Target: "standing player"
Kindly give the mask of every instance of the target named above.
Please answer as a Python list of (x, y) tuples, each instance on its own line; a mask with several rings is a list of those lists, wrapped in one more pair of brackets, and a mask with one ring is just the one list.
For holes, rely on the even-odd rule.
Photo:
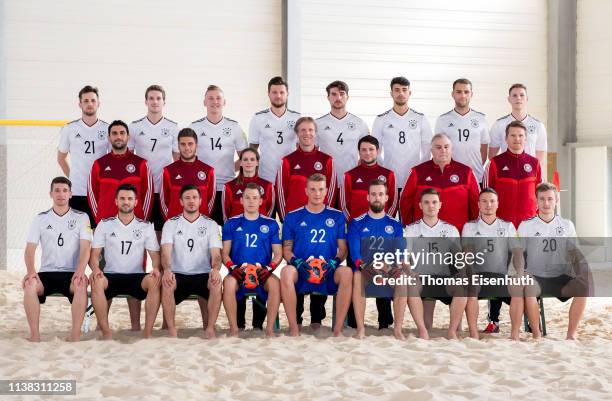
[[(464, 225), (462, 233), (463, 247), (466, 252), (484, 252), (484, 263), (471, 265), (471, 273), (493, 278), (502, 278), (508, 275), (508, 268), (511, 256), (517, 276), (522, 276), (524, 271), (524, 261), (515, 226), (510, 222), (497, 217), (498, 203), (498, 194), (493, 188), (485, 188), (479, 195), (479, 218), (469, 222)], [(471, 338), (479, 339), (477, 324), (479, 310), (478, 297), (495, 297), (495, 302), (507, 302), (510, 306), (511, 330), (511, 339), (518, 341), (524, 308), (524, 302), (522, 296), (514, 296), (510, 298), (511, 293), (506, 286), (489, 286), (473, 289), (469, 294), (466, 309), (466, 314)], [(499, 332), (499, 309), (496, 324), (497, 330), (490, 330), (485, 332)]]
[(563, 303), (573, 297), (569, 312), (569, 319), (566, 339), (571, 340), (575, 339), (577, 329), (587, 303), (585, 287), (589, 283), (583, 275), (587, 272), (581, 271), (579, 264), (580, 255), (575, 243), (576, 231), (572, 222), (557, 215), (555, 211), (558, 200), (558, 193), (554, 185), (547, 183), (541, 183), (536, 190), (538, 213), (535, 217), (524, 221), (519, 225), (518, 233), (522, 240), (526, 256), (525, 271), (535, 279), (536, 283), (533, 287), (525, 287), (525, 306), (534, 338), (540, 338), (542, 334), (539, 325), (539, 305), (536, 297), (542, 295), (557, 296)]
[(532, 116), (528, 114), (527, 109), (528, 98), (526, 86), (520, 83), (517, 83), (510, 86), (508, 100), (512, 109), (511, 113), (498, 119), (493, 125), (490, 132), (491, 140), (489, 151), (489, 158), (491, 159), (497, 155), (498, 151), (504, 152), (507, 148), (505, 137), (506, 126), (513, 121), (520, 121), (526, 126), (527, 132), (527, 136), (525, 150), (526, 153), (537, 158), (542, 166), (544, 166), (547, 149), (547, 133), (544, 124)]
[(177, 337), (177, 331), (175, 323), (175, 316), (176, 306), (191, 295), (197, 295), (203, 321), (203, 326), (206, 336), (210, 339), (215, 337), (215, 325), (220, 308), (222, 294), (220, 270), (221, 264), (221, 243), (218, 226), (215, 221), (204, 216), (199, 212), (201, 200), (201, 193), (196, 185), (185, 185), (181, 191), (181, 204), (183, 208), (183, 213), (168, 220), (164, 225), (161, 244), (162, 250), (162, 263), (164, 270), (162, 281), (162, 300), (164, 317), (167, 323), (170, 337)]
[[(384, 210), (391, 216), (396, 215), (398, 198), (394, 172), (381, 166), (377, 162), (379, 143), (375, 137), (368, 135), (361, 138), (358, 143), (359, 159), (358, 165), (344, 174), (344, 184), (340, 190), (340, 204), (348, 222), (368, 211), (369, 207), (368, 196), (371, 180), (378, 180), (385, 183), (388, 192)], [(376, 302), (378, 313), (379, 329), (388, 328), (393, 322), (390, 299), (383, 297), (377, 297)], [(352, 306), (348, 313), (348, 324), (352, 327), (357, 327)], [(349, 250), (349, 261), (351, 255)]]
[(129, 132), (127, 124), (117, 119), (108, 126), (109, 133), (108, 138), (112, 148), (111, 152), (94, 161), (92, 166), (88, 182), (88, 200), (96, 222), (99, 223), (102, 219), (112, 217), (117, 214), (117, 205), (114, 196), (118, 187), (122, 184), (131, 184), (137, 189), (139, 201), (136, 205), (135, 214), (140, 219), (147, 220), (150, 214), (153, 189), (153, 183), (147, 161), (131, 152), (128, 148)]
[[(459, 232), (456, 227), (438, 218), (442, 206), (440, 194), (433, 188), (428, 188), (420, 193), (419, 207), (422, 211), (422, 218), (411, 224), (406, 229), (406, 236), (409, 240), (409, 249), (414, 253), (424, 251), (417, 245), (426, 245), (425, 251), (435, 254), (443, 255), (448, 252), (453, 252), (455, 248), (455, 239), (459, 239)], [(461, 287), (443, 286), (438, 285), (434, 286), (425, 284), (422, 288), (421, 296), (427, 298), (423, 302), (423, 310), (425, 326), (428, 330), (432, 327), (436, 299), (450, 306), (450, 318), (448, 332), (448, 339), (456, 339), (462, 315), (466, 307), (467, 301), (466, 294), (462, 293)], [(415, 264), (415, 272), (422, 276), (430, 276), (436, 278), (446, 278), (457, 274), (452, 267), (444, 263), (440, 264), (434, 263), (427, 263)]]
[(182, 128), (178, 135), (178, 140), (180, 156), (179, 160), (163, 168), (160, 194), (161, 208), (164, 219), (166, 220), (182, 213), (183, 208), (180, 202), (180, 195), (182, 188), (186, 185), (194, 185), (198, 187), (204, 198), (200, 206), (200, 213), (210, 217), (212, 212), (216, 197), (216, 187), (215, 172), (214, 168), (200, 160), (196, 155), (198, 143), (198, 137), (194, 131), (190, 128)]
[(454, 149), (450, 140), (446, 134), (437, 134), (433, 137), (431, 147), (432, 159), (413, 168), (409, 174), (400, 199), (400, 214), (403, 224), (407, 225), (421, 218), (422, 212), (420, 205), (421, 192), (428, 188), (435, 188), (440, 197), (441, 205), (440, 218), (446, 221), (459, 229), (469, 220), (475, 219), (478, 215), (478, 202), (479, 186), (471, 168), (454, 160)]
[(296, 121), (300, 118), (300, 113), (287, 108), (288, 90), (288, 85), (282, 77), (276, 75), (268, 83), (268, 95), (270, 102), (270, 107), (256, 113), (251, 120), (248, 132), (250, 147), (257, 149), (261, 152), (262, 157), (259, 174), (264, 179), (270, 182), (275, 182), (279, 166), (279, 161), (284, 157), (296, 149), (297, 139), (294, 129)]
[(329, 113), (321, 117), (316, 120), (318, 136), (319, 149), (323, 152), (328, 154), (333, 157), (337, 175), (340, 179), (339, 186), (343, 185), (342, 178), (345, 172), (357, 165), (358, 159), (358, 155), (356, 151), (359, 139), (369, 134), (369, 130), (366, 123), (358, 117), (350, 113), (346, 109), (346, 105), (349, 98), (348, 94), (349, 90), (348, 85), (342, 81), (334, 81), (326, 87), (327, 96), (331, 109)]
[[(58, 147), (57, 161), (65, 175), (69, 177), (74, 186), (70, 200), (70, 207), (87, 213), (90, 219), (91, 226), (95, 227), (94, 215), (87, 201), (87, 183), (89, 174), (94, 161), (108, 152), (109, 148), (108, 137), (108, 123), (98, 119), (97, 112), (99, 105), (98, 89), (88, 85), (79, 90), (79, 107), (82, 112), (81, 118), (73, 121), (64, 126), (60, 132), (60, 139)], [(70, 165), (67, 159), (70, 152)]]
[(150, 221), (154, 224), (156, 232), (160, 235), (165, 220), (162, 215), (159, 196), (161, 185), (163, 168), (179, 158), (177, 137), (178, 131), (176, 123), (163, 116), (163, 108), (165, 104), (165, 91), (160, 85), (150, 85), (145, 92), (145, 104), (147, 108), (147, 116), (132, 122), (129, 127), (130, 137), (128, 144), (129, 149), (146, 160), (153, 176), (154, 196)]
[[(317, 292), (329, 295), (337, 294), (336, 305), (336, 318), (333, 329), (334, 336), (341, 336), (343, 325), (351, 299), (352, 275), (350, 268), (340, 265), (347, 255), (344, 215), (339, 211), (329, 207), (325, 203), (327, 192), (325, 175), (313, 174), (306, 181), (307, 205), (288, 214), (283, 225), (283, 256), (288, 263), (281, 272), (281, 296), (289, 324), (291, 336), (299, 336), (297, 301), (297, 294)], [(318, 263), (322, 270), (315, 269)]]
[(423, 114), (409, 108), (408, 102), (411, 95), (410, 82), (404, 77), (394, 77), (390, 83), (393, 108), (377, 116), (372, 127), (372, 135), (376, 137), (380, 143), (382, 149), (381, 164), (396, 173), (396, 185), (401, 193), (401, 186), (406, 182), (407, 174), (411, 168), (429, 159), (432, 134), (431, 128), (427, 119)]
[(438, 117), (435, 127), (435, 133), (445, 133), (452, 141), (454, 159), (472, 168), (479, 183), (482, 182), (484, 171), (483, 166), (487, 159), (487, 149), (490, 141), (487, 122), (484, 114), (470, 108), (470, 102), (473, 95), (471, 81), (463, 77), (454, 81), (452, 88), (452, 97), (455, 103), (454, 109)]
[[(70, 341), (80, 340), (81, 327), (87, 305), (87, 288), (88, 282), (85, 272), (89, 258), (92, 237), (89, 219), (85, 213), (72, 209), (69, 205), (71, 194), (71, 183), (66, 177), (56, 177), (51, 181), (50, 192), (54, 207), (46, 211), (38, 214), (30, 227), (24, 256), (27, 272), (22, 283), (24, 294), (24, 307), (30, 330), (29, 341), (40, 342), (39, 322), (40, 304), (45, 302), (47, 294), (60, 293), (67, 297), (71, 304), (72, 320)], [(35, 253), (39, 242), (42, 248), (41, 267), (37, 274), (35, 267)]]
[(259, 213), (269, 218), (274, 210), (275, 202), (274, 188), (271, 182), (264, 179), (259, 175), (260, 159), (259, 152), (255, 149), (250, 147), (241, 151), (239, 155), (240, 166), (237, 178), (225, 184), (222, 201), (224, 222), (228, 219), (243, 213), (243, 207), (242, 196), (246, 186), (250, 183), (256, 183), (262, 191), (261, 195), (262, 201)]
[[(134, 216), (138, 200), (138, 192), (135, 186), (128, 184), (121, 184), (117, 189), (115, 199), (118, 212), (116, 216), (102, 220), (95, 231), (89, 264), (92, 270), (90, 278), (92, 290), (92, 302), (104, 339), (111, 339), (112, 335), (108, 321), (109, 301), (117, 295), (128, 295), (139, 300), (145, 299), (145, 327), (143, 335), (146, 339), (152, 335), (153, 326), (160, 306), (160, 284), (161, 280), (159, 246), (153, 225)], [(152, 262), (153, 269), (148, 275), (143, 270), (143, 260), (147, 252)], [(100, 256), (103, 250), (106, 263), (103, 272), (99, 265)]]
[(296, 121), (295, 128), (299, 143), (296, 150), (283, 158), (277, 176), (276, 187), (279, 210), (283, 219), (286, 214), (303, 206), (307, 203), (307, 195), (305, 190), (307, 178), (316, 173), (323, 174), (330, 186), (326, 192), (325, 204), (332, 206), (335, 198), (336, 184), (336, 174), (332, 157), (316, 148), (317, 125), (312, 117), (301, 117)]
[[(282, 260), (282, 248), (279, 236), (279, 227), (276, 221), (259, 213), (262, 200), (259, 184), (251, 182), (246, 185), (241, 198), (245, 213), (229, 219), (223, 227), (223, 243), (222, 258), (229, 271), (223, 282), (224, 291), (223, 301), (230, 326), (230, 335), (234, 336), (238, 334), (237, 309), (237, 300), (244, 299), (247, 292), (256, 292), (267, 305), (267, 315), (266, 336), (273, 336), (274, 325), (280, 302), (280, 284), (278, 278), (272, 273)], [(245, 287), (245, 280), (250, 279), (254, 281), (254, 277), (246, 277), (245, 264), (258, 265), (257, 278), (257, 286), (249, 289)]]
[[(376, 241), (376, 251), (394, 251), (394, 249), (386, 249), (381, 242), (385, 239), (392, 248), (398, 249), (403, 237), (403, 229), (400, 223), (385, 213), (384, 206), (388, 199), (386, 182), (375, 179), (370, 182), (367, 198), (369, 205), (369, 210), (349, 223), (347, 238), (351, 260), (354, 266), (353, 283), (353, 293), (352, 297), (357, 325), (356, 338), (363, 338), (365, 334), (364, 322), (366, 302), (365, 294), (367, 285), (371, 282), (368, 277), (372, 270), (368, 266), (372, 261), (370, 257), (371, 250), (362, 249), (362, 241), (367, 239)], [(402, 325), (405, 307), (408, 302), (421, 338), (428, 339), (427, 329), (425, 327), (423, 317), (423, 305), (420, 297), (408, 297), (405, 288), (396, 288), (393, 295), (395, 314), (398, 318), (394, 332), (395, 337), (399, 339), (405, 339), (402, 333)], [(361, 272), (365, 267), (370, 272)]]
[(236, 154), (247, 147), (246, 137), (238, 122), (223, 116), (223, 110), (226, 103), (223, 91), (218, 86), (209, 85), (205, 93), (204, 106), (206, 107), (207, 113), (205, 117), (190, 124), (189, 128), (193, 129), (199, 137), (197, 153), (200, 160), (215, 168), (216, 180), (216, 195), (211, 218), (221, 225), (223, 224), (223, 219), (221, 201), (221, 193), (225, 184), (235, 177), (235, 173), (237, 169), (237, 164), (234, 160)]

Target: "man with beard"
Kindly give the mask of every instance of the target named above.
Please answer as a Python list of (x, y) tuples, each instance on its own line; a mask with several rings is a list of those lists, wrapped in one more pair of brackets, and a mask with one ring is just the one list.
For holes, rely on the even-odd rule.
[[(89, 217), (91, 226), (95, 227), (94, 215), (89, 206), (87, 199), (87, 179), (94, 161), (108, 152), (108, 123), (97, 118), (97, 111), (100, 105), (97, 88), (88, 85), (79, 90), (79, 106), (82, 112), (81, 118), (70, 122), (61, 129), (58, 149), (57, 160), (62, 170), (72, 183), (72, 196), (69, 202), (70, 207), (87, 213)], [(67, 159), (70, 152), (70, 164)]]
[(326, 86), (327, 98), (331, 107), (330, 112), (316, 120), (318, 136), (318, 143), (321, 151), (328, 154), (333, 157), (340, 188), (343, 184), (343, 180), (344, 173), (357, 165), (358, 159), (358, 155), (356, 151), (359, 139), (369, 134), (369, 130), (367, 124), (360, 118), (350, 113), (346, 109), (346, 105), (349, 98), (348, 94), (349, 90), (348, 85), (342, 81), (335, 81)]
[(279, 76), (275, 76), (268, 83), (268, 95), (270, 102), (270, 107), (256, 113), (251, 120), (248, 133), (250, 146), (260, 151), (261, 159), (259, 167), (259, 176), (268, 181), (274, 183), (281, 159), (296, 149), (297, 137), (294, 128), (296, 122), (300, 117), (300, 113), (287, 108), (288, 86), (285, 80)]

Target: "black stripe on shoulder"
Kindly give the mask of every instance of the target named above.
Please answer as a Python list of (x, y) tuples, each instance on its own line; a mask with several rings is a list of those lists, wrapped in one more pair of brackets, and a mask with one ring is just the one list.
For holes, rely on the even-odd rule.
[(113, 217), (109, 217), (109, 218), (102, 219), (102, 221), (111, 221), (116, 220), (116, 218), (114, 215)]
[(224, 119), (231, 122), (238, 123), (237, 121), (227, 117), (223, 117), (226, 118)]
[(173, 124), (178, 125), (178, 123), (166, 117), (164, 117), (165, 120)]
[(67, 123), (66, 125), (75, 124), (73, 123), (77, 123), (82, 119), (77, 119), (73, 120)]
[(534, 216), (530, 218), (528, 218), (522, 221), (529, 221), (534, 219), (539, 216), (537, 215)]
[(541, 121), (535, 117), (531, 115), (528, 116), (530, 117), (535, 121), (539, 123), (541, 123)]
[(136, 216), (136, 221), (139, 222), (150, 223), (146, 221), (137, 217)]
[(377, 117), (383, 117), (388, 114), (390, 113), (391, 109), (388, 110), (382, 113), (377, 115)]
[(175, 216), (170, 218), (169, 220), (178, 220), (181, 216), (182, 215), (177, 215)]
[(138, 123), (143, 121), (146, 117), (143, 117), (140, 119), (132, 121), (132, 124)]
[(479, 114), (483, 116), (484, 118), (485, 114), (474, 109), (471, 109), (471, 111), (477, 114)]
[(466, 223), (472, 223), (477, 224), (478, 220), (479, 219), (473, 219), (475, 220), (471, 220)]
[(103, 120), (99, 119), (100, 122), (104, 124), (109, 125), (109, 123)]
[(287, 108), (287, 111), (294, 114), (301, 114), (298, 112)]
[(324, 115), (317, 118), (315, 119), (318, 120), (322, 119), (328, 116), (330, 114), (328, 113)]
[(77, 214), (86, 214), (85, 212), (71, 208), (71, 211)]
[(415, 114), (419, 115), (424, 116), (424, 113), (422, 113), (413, 109), (411, 109)]
[(38, 215), (45, 215), (49, 213), (52, 209), (48, 209), (48, 210), (38, 213)]
[(265, 114), (270, 112), (270, 109), (266, 109), (255, 113), (255, 115), (260, 115)]
[(507, 115), (501, 117), (496, 120), (499, 121), (500, 121), (505, 119), (511, 116), (511, 114), (507, 114)]
[(407, 227), (412, 227), (410, 226), (418, 225), (421, 221), (421, 219), (420, 219), (416, 221), (407, 225)]
[(440, 115), (440, 117), (445, 116), (453, 112), (455, 110), (451, 110), (447, 112)]
[(193, 121), (191, 124), (202, 122), (206, 120), (206, 117), (203, 117), (203, 118)]

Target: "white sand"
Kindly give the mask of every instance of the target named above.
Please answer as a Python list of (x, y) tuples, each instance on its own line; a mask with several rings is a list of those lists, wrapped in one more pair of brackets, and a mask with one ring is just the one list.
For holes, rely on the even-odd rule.
[[(62, 298), (49, 298), (42, 308), (41, 325), (42, 343), (32, 344), (23, 339), (28, 335), (19, 281), (22, 277), (15, 273), (0, 273), (0, 379), (77, 379), (77, 396), (50, 397), (26, 396), (0, 396), (0, 400), (175, 400), (445, 400), (612, 400), (612, 299), (590, 299), (576, 342), (564, 341), (568, 305), (549, 299), (545, 300), (549, 333), (547, 338), (538, 342), (531, 341), (524, 332), (519, 343), (508, 341), (509, 327), (506, 305), (502, 311), (502, 332), (479, 341), (468, 339), (449, 341), (443, 338), (448, 317), (448, 309), (438, 304), (431, 342), (415, 339), (415, 327), (408, 314), (404, 325), (408, 340), (401, 342), (375, 329), (376, 313), (374, 303), (369, 300), (367, 312), (368, 337), (361, 341), (351, 338), (333, 339), (327, 326), (314, 335), (307, 328), (299, 339), (284, 336), (265, 340), (259, 332), (246, 331), (237, 339), (226, 338), (228, 325), (223, 311), (219, 319), (220, 338), (212, 341), (203, 340), (200, 315), (196, 302), (185, 302), (176, 309), (180, 340), (166, 338), (164, 331), (155, 331), (155, 339), (141, 340), (137, 334), (127, 331), (129, 320), (125, 300), (116, 300), (111, 310), (111, 326), (116, 332), (114, 341), (101, 341), (93, 331), (87, 334), (81, 343), (66, 343), (70, 321), (68, 302)], [(484, 328), (487, 303), (481, 302), (481, 324)], [(286, 329), (286, 319), (281, 314), (281, 327)], [(162, 326), (160, 314), (156, 328)], [(352, 335), (353, 331), (347, 328), (345, 335)]]

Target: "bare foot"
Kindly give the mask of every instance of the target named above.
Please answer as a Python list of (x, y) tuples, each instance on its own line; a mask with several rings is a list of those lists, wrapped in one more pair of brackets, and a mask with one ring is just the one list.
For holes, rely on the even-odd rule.
[(357, 339), (364, 339), (365, 337), (365, 328), (358, 328), (354, 336), (353, 337)]
[(146, 330), (144, 330), (143, 333), (143, 338), (146, 339), (151, 338), (152, 336), (152, 331)]
[(277, 337), (277, 335), (274, 331), (274, 329), (266, 329), (265, 332), (265, 336), (268, 338), (273, 338)]
[(454, 340), (458, 339), (458, 337), (456, 331), (448, 331), (447, 334), (447, 338), (450, 340)]
[(317, 331), (321, 328), (321, 324), (319, 323), (311, 323), (311, 325), (310, 326), (313, 331)]
[(477, 331), (473, 333), (470, 333), (470, 337), (473, 339), (477, 340), (481, 339), (479, 337), (479, 335)]
[(399, 330), (395, 330), (393, 331), (394, 335), (395, 338), (401, 341), (404, 341), (405, 339), (405, 337), (402, 332), (400, 328)]
[(216, 333), (214, 329), (215, 328), (208, 329), (208, 327), (205, 331), (205, 335), (207, 339), (215, 339), (216, 337)]
[(425, 340), (429, 340), (430, 338), (427, 329), (424, 328), (419, 330), (419, 338)]
[(513, 341), (518, 341), (520, 340), (520, 336), (515, 334), (510, 334), (512, 335), (508, 338)]
[(71, 335), (68, 339), (69, 342), (79, 342), (80, 340), (80, 332), (79, 335)]
[(576, 340), (575, 336), (573, 335), (569, 335), (569, 333), (566, 337), (566, 340)]
[(239, 332), (239, 330), (236, 326), (236, 328), (230, 328), (229, 334), (231, 337), (235, 337), (238, 336)]
[(177, 338), (177, 330), (174, 326), (174, 328), (168, 328), (168, 336), (172, 338)]
[(132, 325), (131, 329), (129, 330), (135, 332), (136, 332), (141, 330), (141, 326), (139, 325)]
[(40, 336), (38, 335), (31, 335), (31, 336), (26, 338), (27, 341), (34, 342), (40, 342)]
[(293, 337), (296, 337), (300, 335), (300, 332), (298, 327), (292, 328), (290, 326), (290, 330), (289, 335)]
[(105, 340), (112, 340), (112, 332), (110, 331), (106, 332), (102, 331), (102, 339)]
[(335, 337), (344, 337), (344, 334), (343, 336), (342, 330), (334, 330), (333, 335)]
[(540, 334), (536, 334), (534, 333), (532, 337), (535, 340), (540, 340), (542, 339), (542, 335)]

